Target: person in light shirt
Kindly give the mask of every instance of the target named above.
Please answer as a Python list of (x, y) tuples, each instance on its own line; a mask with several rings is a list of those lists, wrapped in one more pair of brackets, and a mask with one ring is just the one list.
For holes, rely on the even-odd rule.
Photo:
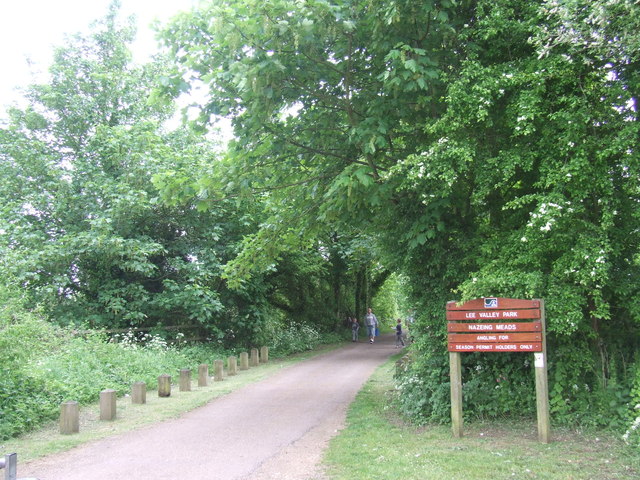
[(376, 317), (373, 313), (371, 308), (368, 308), (367, 314), (365, 316), (365, 325), (366, 325), (370, 343), (373, 344), (375, 336), (375, 331), (378, 325), (378, 321)]

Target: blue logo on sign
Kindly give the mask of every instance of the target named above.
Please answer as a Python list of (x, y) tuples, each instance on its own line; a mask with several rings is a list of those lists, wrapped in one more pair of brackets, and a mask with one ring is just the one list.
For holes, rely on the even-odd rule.
[(496, 298), (484, 298), (484, 307), (487, 308), (497, 308), (498, 306), (498, 299)]

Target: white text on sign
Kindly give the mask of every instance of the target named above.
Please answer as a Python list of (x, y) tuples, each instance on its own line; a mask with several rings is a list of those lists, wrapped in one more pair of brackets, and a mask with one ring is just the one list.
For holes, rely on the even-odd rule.
[(478, 318), (483, 319), (506, 318), (518, 318), (519, 311), (493, 311), (489, 312), (465, 312), (465, 318), (470, 319), (474, 319)]
[(511, 330), (515, 331), (518, 327), (514, 324), (469, 324), (468, 328), (470, 331), (481, 330), (491, 331), (496, 330)]

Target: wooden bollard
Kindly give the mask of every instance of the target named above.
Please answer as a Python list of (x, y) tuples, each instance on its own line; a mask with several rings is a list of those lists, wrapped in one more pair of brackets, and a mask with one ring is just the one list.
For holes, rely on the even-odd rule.
[(259, 356), (258, 349), (256, 348), (252, 348), (251, 351), (250, 362), (250, 366), (253, 367), (257, 367), (259, 364)]
[(240, 355), (240, 370), (248, 370), (249, 368), (248, 353), (246, 352), (241, 352)]
[[(5, 469), (4, 479), (9, 480), (15, 480), (17, 477), (17, 453), (5, 454), (4, 458), (0, 458), (0, 469)], [(33, 480), (31, 479), (23, 479), (26, 480)]]
[(222, 381), (223, 379), (224, 368), (223, 367), (224, 365), (222, 360), (215, 360), (214, 363), (214, 381)]
[(100, 397), (99, 401), (100, 407), (100, 420), (104, 420), (108, 421), (116, 419), (116, 391), (112, 389), (106, 389), (100, 392)]
[(233, 376), (237, 375), (237, 357), (233, 356), (230, 356), (227, 363), (228, 367), (228, 374), (229, 376)]
[(131, 398), (133, 404), (146, 404), (146, 382), (136, 382), (132, 384), (132, 391)]
[(171, 376), (167, 375), (168, 374), (163, 374), (158, 377), (158, 397), (169, 397), (171, 394)]
[(191, 370), (189, 369), (181, 369), (180, 374), (179, 391), (191, 391)]
[(262, 346), (260, 350), (260, 363), (266, 364), (267, 362), (268, 364), (269, 347), (267, 346)]
[(207, 386), (209, 383), (209, 379), (208, 364), (200, 364), (198, 368), (198, 386), (200, 387)]
[(79, 432), (79, 406), (77, 401), (68, 401), (61, 404), (59, 424), (60, 432), (62, 434), (71, 434)]

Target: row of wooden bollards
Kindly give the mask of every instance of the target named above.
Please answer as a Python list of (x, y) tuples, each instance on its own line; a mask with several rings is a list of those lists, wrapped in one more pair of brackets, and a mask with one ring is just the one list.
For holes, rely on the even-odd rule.
[[(59, 424), (61, 434), (71, 434), (79, 432), (79, 404), (75, 401), (68, 401), (61, 404)], [(100, 392), (100, 420), (116, 420), (116, 404), (117, 392), (112, 389), (107, 389)], [(239, 370), (247, 370), (251, 367), (256, 367), (261, 363), (268, 363), (269, 347), (262, 347), (259, 352), (257, 348), (251, 349), (250, 355), (246, 352), (240, 353), (240, 361)], [(131, 401), (135, 404), (146, 404), (146, 384), (142, 382), (134, 382), (131, 388)], [(163, 374), (158, 377), (158, 397), (167, 397), (171, 396), (171, 375)], [(179, 391), (191, 391), (191, 369), (180, 369)], [(198, 368), (198, 387), (209, 385), (209, 364), (201, 364)], [(214, 368), (213, 381), (222, 381), (224, 376), (224, 360), (215, 360), (213, 364)], [(238, 365), (236, 356), (230, 356), (227, 362), (227, 376), (235, 376), (238, 372)]]

